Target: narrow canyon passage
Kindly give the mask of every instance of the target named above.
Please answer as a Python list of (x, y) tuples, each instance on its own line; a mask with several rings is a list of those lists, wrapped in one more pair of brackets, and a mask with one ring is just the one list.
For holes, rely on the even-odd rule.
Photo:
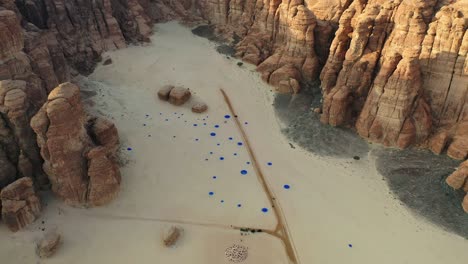
[[(49, 202), (41, 218), (32, 225), (30, 235), (12, 234), (0, 228), (0, 236), (14, 239), (15, 245), (0, 239), (0, 256), (22, 256), (25, 263), (34, 263), (34, 258), (23, 250), (43, 227), (42, 220), (46, 222), (46, 228), (58, 228), (67, 240), (65, 247), (46, 263), (177, 263), (210, 264), (229, 263), (224, 256), (225, 249), (235, 244), (247, 245), (250, 254), (244, 263), (290, 264), (282, 241), (264, 232), (241, 232), (233, 227), (247, 227), (259, 230), (274, 230), (278, 223), (269, 200), (256, 176), (243, 139), (218, 88), (226, 90), (258, 159), (258, 163), (282, 207), (297, 254), (298, 263), (382, 263), (463, 263), (468, 257), (467, 240), (439, 228), (414, 215), (395, 199), (374, 166), (374, 160), (364, 154), (359, 161), (349, 157), (326, 157), (309, 153), (298, 146), (291, 148), (290, 141), (281, 133), (282, 123), (274, 113), (272, 88), (263, 83), (253, 67), (247, 65), (237, 66), (238, 60), (217, 53), (214, 44), (191, 33), (190, 29), (173, 22), (156, 25), (151, 44), (131, 47), (106, 54), (114, 62), (109, 65), (99, 65), (93, 74), (79, 80), (89, 110), (113, 120), (120, 132), (123, 182), (122, 192), (115, 201), (106, 206), (85, 211), (64, 206), (56, 200)], [(191, 88), (195, 100), (206, 101), (210, 108), (206, 114), (193, 114), (188, 107), (176, 107), (155, 98), (155, 92), (166, 83)], [(184, 226), (184, 236), (176, 248), (167, 249), (162, 246), (160, 234), (172, 224)]]

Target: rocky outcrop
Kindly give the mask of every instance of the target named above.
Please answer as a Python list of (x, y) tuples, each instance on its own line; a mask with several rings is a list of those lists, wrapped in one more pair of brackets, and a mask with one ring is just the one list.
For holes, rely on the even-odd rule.
[(39, 216), (41, 209), (40, 201), (35, 192), (32, 179), (28, 177), (24, 177), (19, 179), (2, 189), (0, 193), (2, 220), (11, 231), (15, 232), (23, 228), (34, 221)]
[[(455, 189), (461, 189), (466, 192), (468, 192), (468, 160), (467, 160), (461, 164), (457, 170), (447, 177), (449, 178), (446, 179), (446, 183), (450, 186)], [(462, 203), (462, 206), (464, 210), (468, 213), (468, 194), (467, 194), (464, 199)]]
[(55, 88), (49, 95), (47, 101), (31, 121), (31, 126), (37, 135), (37, 140), (44, 162), (43, 167), (48, 176), (52, 186), (52, 191), (60, 198), (72, 206), (94, 206), (101, 205), (112, 200), (118, 192), (120, 184), (120, 174), (115, 155), (117, 150), (118, 142), (117, 130), (113, 124), (100, 118), (88, 118), (83, 110), (78, 87), (71, 83), (64, 83)]

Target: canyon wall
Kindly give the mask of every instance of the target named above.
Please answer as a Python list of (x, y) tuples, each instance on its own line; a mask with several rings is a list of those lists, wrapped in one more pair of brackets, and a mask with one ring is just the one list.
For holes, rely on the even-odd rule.
[[(51, 185), (54, 193), (71, 205), (80, 206), (94, 206), (103, 204), (109, 201), (118, 193), (120, 178), (116, 155), (118, 140), (117, 130), (112, 123), (102, 119), (88, 116), (81, 108), (79, 89), (71, 84), (59, 85), (71, 80), (73, 75), (91, 73), (103, 52), (126, 47), (128, 43), (135, 43), (148, 40), (152, 30), (152, 21), (138, 0), (102, 0), (98, 1), (84, 0), (73, 1), (57, 0), (0, 0), (0, 86), (0, 189), (14, 189), (18, 186), (23, 186), (22, 179), (27, 178), (32, 180), (35, 189), (46, 189)], [(34, 219), (38, 211), (37, 201), (32, 207), (22, 202), (10, 203), (11, 197), (2, 195), (4, 221), (9, 221), (15, 231)], [(77, 123), (69, 124), (70, 118)], [(73, 104), (75, 111), (69, 109)], [(71, 89), (71, 93), (62, 92)], [(17, 197), (24, 197), (19, 192)], [(57, 94), (64, 97), (55, 98)], [(63, 95), (71, 95), (68, 99)]]
[(198, 0), (181, 15), (194, 14), (192, 8), (199, 8), (199, 16), (216, 26), (216, 33), (222, 35), (228, 40), (236, 40), (236, 55), (243, 60), (256, 65), (264, 80), (276, 87), (277, 91), (297, 93), (316, 79), (320, 79), (323, 98), (321, 121), (332, 126), (352, 126), (363, 137), (371, 141), (401, 148), (416, 145), (427, 147), (439, 154), (446, 151), (449, 156), (456, 159), (466, 159), (468, 155), (468, 2), (452, 0), (331, 0)]

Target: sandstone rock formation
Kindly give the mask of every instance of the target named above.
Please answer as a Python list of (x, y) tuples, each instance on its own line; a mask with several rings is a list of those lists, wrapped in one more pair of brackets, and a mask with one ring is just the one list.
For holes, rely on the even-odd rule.
[(202, 113), (206, 111), (207, 111), (208, 107), (207, 104), (203, 103), (197, 103), (192, 106), (192, 112), (197, 113)]
[(15, 232), (23, 228), (34, 221), (39, 216), (41, 209), (40, 201), (35, 192), (32, 179), (28, 177), (22, 177), (1, 190), (0, 197), (2, 207), (1, 210), (3, 221), (11, 231)]
[(171, 88), (169, 95), (169, 103), (179, 106), (182, 105), (190, 99), (191, 95), (191, 93), (189, 89), (181, 87), (176, 87), (172, 89)]
[(36, 254), (41, 258), (47, 258), (52, 256), (57, 251), (59, 247), (61, 242), (61, 235), (55, 232), (52, 232), (47, 234), (40, 240), (36, 246)]
[(203, 18), (216, 25), (217, 33), (229, 40), (238, 40), (236, 55), (246, 61), (256, 65), (264, 80), (277, 87), (278, 92), (298, 92), (319, 75), (324, 99), (321, 121), (334, 126), (354, 125), (360, 135), (372, 141), (403, 148), (416, 144), (426, 144), (437, 153), (447, 150), (450, 156), (459, 159), (467, 158), (467, 135), (464, 124), (467, 120), (468, 72), (467, 64), (468, 40), (468, 3), (464, 1), (427, 1), (343, 0), (323, 1), (319, 0), (237, 1), (220, 0), (216, 1), (200, 0), (199, 8)]
[(83, 110), (78, 87), (71, 83), (64, 83), (55, 88), (49, 95), (47, 101), (31, 121), (31, 126), (37, 135), (37, 140), (44, 162), (43, 168), (47, 174), (52, 185), (52, 191), (67, 203), (73, 206), (94, 206), (101, 205), (113, 199), (118, 192), (120, 184), (120, 173), (115, 157), (118, 145), (118, 138), (117, 131), (114, 125), (108, 121), (100, 118), (88, 119)]
[(168, 101), (169, 99), (169, 95), (171, 91), (174, 87), (173, 85), (166, 85), (159, 89), (157, 93), (159, 99), (164, 101)]
[[(447, 184), (454, 188), (455, 189), (461, 189), (466, 192), (468, 192), (468, 160), (467, 160), (461, 164), (458, 169), (449, 176), (446, 180)], [(462, 203), (462, 206), (464, 210), (468, 213), (468, 194), (467, 194), (464, 199)]]

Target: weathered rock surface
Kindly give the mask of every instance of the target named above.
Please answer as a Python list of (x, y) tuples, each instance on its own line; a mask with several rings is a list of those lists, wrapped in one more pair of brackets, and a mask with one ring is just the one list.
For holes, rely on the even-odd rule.
[(117, 131), (114, 125), (108, 121), (100, 118), (87, 119), (81, 102), (79, 88), (71, 83), (65, 83), (60, 85), (49, 94), (47, 102), (31, 120), (31, 126), (37, 135), (37, 140), (44, 162), (43, 168), (47, 174), (52, 185), (52, 191), (67, 203), (74, 206), (94, 206), (101, 205), (113, 199), (118, 192), (120, 184), (120, 177), (119, 168), (115, 159), (118, 143)]
[(41, 258), (47, 258), (52, 256), (58, 249), (61, 243), (61, 235), (55, 232), (50, 232), (52, 233), (48, 233), (37, 243), (36, 248), (36, 254)]
[(166, 101), (170, 100), (169, 99), (169, 95), (171, 91), (174, 87), (173, 85), (166, 85), (164, 86), (158, 90), (157, 94), (159, 99)]
[(192, 112), (197, 113), (202, 113), (206, 111), (207, 111), (208, 107), (206, 103), (197, 103), (192, 106)]
[(181, 87), (176, 87), (172, 89), (171, 88), (169, 95), (169, 103), (179, 106), (182, 105), (190, 99), (191, 95), (191, 93), (189, 89)]
[[(455, 189), (461, 189), (465, 191), (466, 192), (468, 192), (468, 159), (461, 164), (457, 170), (450, 175), (448, 177), (446, 180), (447, 184), (454, 188)], [(462, 203), (462, 206), (464, 210), (468, 213), (468, 194), (467, 194), (464, 199)]]
[(23, 228), (36, 220), (40, 213), (41, 209), (40, 201), (35, 192), (32, 179), (28, 177), (23, 177), (3, 188), (0, 194), (1, 206), (2, 204), (1, 212), (3, 221), (11, 231), (15, 232)]

